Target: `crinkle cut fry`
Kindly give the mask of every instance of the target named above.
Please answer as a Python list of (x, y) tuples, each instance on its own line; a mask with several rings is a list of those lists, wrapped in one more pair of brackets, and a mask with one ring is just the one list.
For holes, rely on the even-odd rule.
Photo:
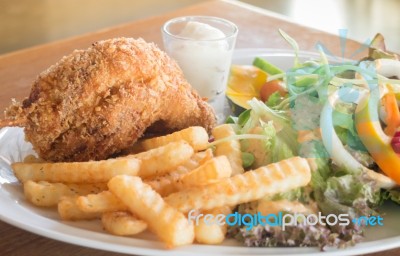
[(186, 162), (180, 166), (177, 167), (175, 171), (170, 172), (164, 175), (148, 179), (143, 181), (148, 184), (158, 193), (163, 197), (168, 195), (179, 190), (182, 185), (180, 181), (181, 177), (195, 169), (209, 160), (213, 157), (211, 148), (205, 151), (197, 152)]
[(163, 198), (148, 185), (146, 184), (138, 177), (123, 175), (115, 177), (109, 181), (108, 185), (111, 192), (115, 194), (129, 209), (134, 214), (147, 223), (150, 230), (157, 234), (167, 245), (167, 247), (171, 247), (193, 243), (194, 237), (194, 227), (182, 213), (164, 202)]
[(68, 183), (95, 183), (108, 182), (109, 179), (119, 174), (137, 175), (140, 171), (141, 161), (134, 158), (123, 157), (99, 161), (55, 163), (27, 163), (17, 162), (12, 164), (11, 166), (15, 175), (20, 182), (25, 182), (29, 180), (36, 181), (61, 182)]
[(207, 223), (205, 219), (204, 215), (211, 214), (214, 218), (218, 218), (217, 216), (222, 214), (222, 215), (226, 216), (232, 212), (231, 207), (227, 206), (219, 207), (211, 210), (202, 212), (204, 216), (198, 216), (200, 217), (195, 223), (195, 239), (198, 243), (205, 244), (219, 244), (223, 242), (225, 238), (227, 230), (227, 224), (220, 225), (215, 223)]
[(207, 148), (208, 144), (209, 137), (205, 128), (198, 126), (194, 126), (163, 136), (156, 137), (144, 140), (139, 143), (146, 150), (147, 150), (159, 147), (175, 141), (184, 140), (192, 146), (195, 151), (203, 150)]
[(170, 172), (190, 159), (194, 152), (193, 148), (184, 140), (179, 140), (181, 141), (172, 142), (166, 145), (133, 155), (126, 156), (129, 158), (138, 158), (141, 162), (140, 170), (137, 175), (143, 178), (148, 178), (160, 176)]
[(311, 179), (311, 173), (310, 168), (306, 159), (299, 157), (295, 157), (262, 167), (253, 171), (249, 171), (215, 183), (180, 191), (169, 195), (165, 200), (168, 204), (178, 209), (183, 212), (188, 212), (194, 209), (203, 210), (207, 210), (226, 205), (233, 206), (238, 204), (257, 200), (265, 196), (288, 191), (295, 188), (307, 185)]
[(107, 183), (80, 184), (60, 183), (52, 183), (45, 181), (36, 182), (29, 180), (23, 183), (25, 198), (36, 206), (49, 207), (57, 205), (61, 198), (67, 196), (73, 197), (71, 196), (87, 195), (93, 193), (99, 193), (107, 189)]
[(104, 229), (110, 233), (115, 235), (124, 236), (128, 236), (137, 234), (142, 232), (147, 229), (147, 223), (137, 218), (129, 212), (119, 211), (109, 212), (103, 213), (101, 219)]
[[(231, 140), (222, 142), (217, 144), (215, 148), (215, 152), (216, 156), (224, 155), (228, 158), (232, 168), (232, 175), (234, 175), (245, 172), (244, 171), (242, 159), (242, 155), (240, 143), (238, 140), (233, 139)], [(230, 136), (234, 136), (236, 134), (231, 124), (224, 124), (217, 126), (213, 129), (212, 133), (216, 141), (217, 140), (222, 139)]]

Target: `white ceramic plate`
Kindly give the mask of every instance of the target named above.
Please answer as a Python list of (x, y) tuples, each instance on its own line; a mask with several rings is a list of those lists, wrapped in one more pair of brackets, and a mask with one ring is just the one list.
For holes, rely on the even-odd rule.
[[(102, 229), (99, 221), (91, 221), (69, 222), (60, 220), (56, 211), (34, 207), (25, 201), (21, 185), (17, 183), (10, 168), (10, 163), (21, 160), (26, 155), (33, 152), (30, 145), (24, 142), (23, 130), (19, 128), (6, 128), (0, 131), (0, 219), (12, 225), (49, 238), (83, 246), (123, 253), (141, 255), (183, 255), (188, 256), (209, 254), (214, 255), (316, 255), (322, 253), (316, 248), (250, 248), (242, 246), (234, 240), (227, 240), (221, 245), (216, 246), (198, 245), (183, 246), (172, 250), (166, 250), (161, 242), (153, 235), (147, 232), (136, 237), (118, 237), (106, 234)], [(400, 220), (398, 216), (400, 212), (400, 206), (388, 204), (381, 208), (384, 214), (384, 226), (367, 228), (365, 241), (353, 247), (343, 250), (332, 249), (321, 254), (326, 255), (353, 255), (390, 249), (400, 247)], [(293, 63), (293, 53), (286, 50), (245, 49), (236, 51), (233, 61), (236, 64), (250, 64), (255, 56), (265, 57), (271, 62), (284, 69), (290, 68)], [(319, 54), (302, 52), (300, 55), (301, 59), (317, 58)]]

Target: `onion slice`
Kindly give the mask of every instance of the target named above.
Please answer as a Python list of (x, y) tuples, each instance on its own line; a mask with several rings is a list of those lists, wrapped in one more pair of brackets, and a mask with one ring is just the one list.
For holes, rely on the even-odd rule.
[(356, 160), (345, 148), (335, 131), (333, 123), (333, 113), (334, 107), (341, 99), (340, 95), (357, 95), (359, 96), (351, 100), (354, 103), (358, 104), (365, 96), (367, 92), (366, 90), (357, 89), (345, 87), (341, 87), (330, 95), (321, 112), (320, 123), (322, 139), (324, 145), (331, 158), (335, 164), (354, 173), (361, 172), (365, 173), (369, 178), (377, 182), (377, 186), (387, 189), (394, 187), (396, 183), (393, 180), (386, 176), (369, 169)]

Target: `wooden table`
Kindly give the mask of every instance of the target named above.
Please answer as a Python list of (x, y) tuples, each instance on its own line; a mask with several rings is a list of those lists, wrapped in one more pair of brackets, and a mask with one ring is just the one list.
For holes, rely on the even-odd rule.
[[(217, 16), (228, 19), (237, 24), (240, 30), (236, 46), (238, 48), (273, 48), (288, 49), (292, 48), (278, 35), (278, 28), (282, 29), (298, 41), (301, 50), (315, 51), (316, 43), (320, 43), (336, 56), (350, 56), (362, 46), (357, 42), (350, 40), (346, 40), (346, 50), (340, 49), (340, 38), (336, 35), (330, 34), (293, 23), (274, 13), (238, 2), (226, 0), (227, 1), (208, 1), (166, 14), (106, 29), (85, 35), (34, 47), (0, 56), (0, 109), (4, 109), (11, 102), (10, 98), (22, 99), (28, 95), (32, 82), (39, 73), (73, 50), (77, 49), (86, 48), (92, 43), (98, 40), (116, 37), (141, 37), (148, 41), (153, 41), (162, 48), (160, 29), (161, 25), (169, 19), (177, 16), (194, 15), (208, 15)], [(0, 221), (0, 255), (91, 255), (95, 256), (106, 255), (122, 255), (117, 253), (113, 253), (72, 245), (38, 236)], [(400, 255), (400, 248), (381, 253), (378, 255)], [(354, 57), (361, 57), (366, 52), (364, 51)]]

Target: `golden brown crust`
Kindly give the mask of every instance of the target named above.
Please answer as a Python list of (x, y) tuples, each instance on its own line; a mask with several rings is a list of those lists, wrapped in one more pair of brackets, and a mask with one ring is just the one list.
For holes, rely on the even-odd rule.
[(2, 128), (8, 126), (17, 126), (24, 127), (27, 121), (25, 112), (20, 102), (18, 102), (14, 99), (12, 99), (12, 103), (4, 112), (4, 114), (5, 118), (1, 120), (0, 118), (0, 128)]
[(55, 161), (79, 161), (104, 159), (132, 145), (152, 124), (156, 123), (167, 131), (180, 129), (199, 124), (209, 130), (215, 125), (215, 115), (210, 106), (200, 98), (183, 77), (182, 72), (175, 62), (153, 44), (140, 39), (116, 38), (95, 43), (86, 50), (76, 50), (39, 75), (32, 87), (30, 96), (21, 104), (26, 118), (25, 128), (26, 139), (32, 143), (34, 148), (43, 159)]

